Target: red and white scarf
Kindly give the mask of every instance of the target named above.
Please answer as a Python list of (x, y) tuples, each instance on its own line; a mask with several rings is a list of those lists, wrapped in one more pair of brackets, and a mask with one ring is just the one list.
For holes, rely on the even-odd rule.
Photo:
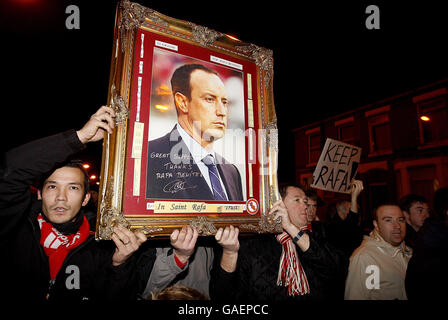
[(282, 250), (277, 281), (277, 285), (282, 286), (288, 286), (288, 295), (301, 295), (308, 294), (310, 290), (307, 278), (300, 261), (296, 248), (296, 246), (288, 233), (284, 232), (276, 236), (278, 242), (282, 243)]
[(90, 229), (88, 221), (84, 215), (83, 219), (83, 223), (76, 234), (64, 235), (61, 233), (48, 222), (47, 222), (40, 213), (37, 218), (41, 231), (41, 236), (40, 243), (44, 249), (44, 251), (49, 260), (50, 274), (51, 280), (54, 280), (69, 252), (81, 244), (88, 238)]

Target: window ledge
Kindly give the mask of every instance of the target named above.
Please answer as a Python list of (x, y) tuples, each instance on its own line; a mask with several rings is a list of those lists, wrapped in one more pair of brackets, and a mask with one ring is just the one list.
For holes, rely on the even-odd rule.
[(393, 153), (393, 150), (381, 150), (383, 151), (378, 151), (370, 152), (368, 155), (368, 157), (375, 157), (380, 156), (389, 155)]
[(418, 146), (418, 150), (422, 150), (439, 147), (446, 146), (448, 146), (448, 139), (444, 139), (446, 140), (443, 140), (432, 142), (425, 143)]
[(306, 166), (307, 168), (316, 166), (318, 162), (315, 162), (311, 163), (307, 163)]

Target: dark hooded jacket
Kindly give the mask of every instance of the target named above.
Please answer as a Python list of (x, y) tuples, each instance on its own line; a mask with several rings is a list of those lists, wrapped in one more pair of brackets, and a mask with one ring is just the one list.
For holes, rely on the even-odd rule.
[(72, 301), (81, 300), (92, 300), (127, 299), (132, 285), (132, 259), (117, 267), (112, 267), (112, 257), (115, 247), (112, 241), (98, 242), (94, 240), (95, 214), (85, 215), (90, 217), (89, 225), (91, 230), (88, 239), (69, 253), (54, 281), (50, 281), (48, 258), (39, 242), (41, 234), (37, 218), (41, 210), (41, 203), (31, 191), (30, 186), (43, 175), (53, 170), (55, 166), (63, 162), (70, 156), (83, 149), (84, 145), (79, 140), (75, 131), (71, 130), (60, 134), (37, 140), (11, 150), (3, 156), (0, 175), (0, 248), (2, 255), (0, 266), (0, 278), (2, 299), (23, 301), (56, 300)]
[(413, 255), (408, 264), (405, 281), (406, 292), (409, 300), (414, 300), (419, 301), (423, 300), (428, 301), (438, 301), (445, 300), (446, 295), (444, 293), (448, 285), (448, 277), (447, 273), (448, 267), (448, 226), (446, 221), (442, 221), (432, 218), (427, 218), (418, 233), (417, 240), (414, 247)]

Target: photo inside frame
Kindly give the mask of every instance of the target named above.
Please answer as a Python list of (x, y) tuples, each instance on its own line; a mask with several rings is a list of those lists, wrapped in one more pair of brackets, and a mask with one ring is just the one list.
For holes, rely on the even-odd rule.
[[(212, 149), (218, 154), (222, 156), (226, 161), (235, 165), (240, 173), (242, 186), (246, 185), (245, 119), (244, 104), (244, 87), (243, 72), (223, 66), (159, 48), (154, 46), (153, 53), (151, 88), (150, 97), (148, 127), (148, 142), (162, 137), (171, 131), (177, 123), (177, 114), (170, 82), (172, 76), (175, 70), (183, 65), (190, 64), (200, 64), (217, 72), (219, 77), (223, 82), (225, 86), (228, 101), (227, 128), (224, 137), (215, 141)], [(247, 188), (243, 187), (243, 197), (247, 200), (246, 189)], [(151, 151), (149, 148), (148, 152), (150, 155)]]

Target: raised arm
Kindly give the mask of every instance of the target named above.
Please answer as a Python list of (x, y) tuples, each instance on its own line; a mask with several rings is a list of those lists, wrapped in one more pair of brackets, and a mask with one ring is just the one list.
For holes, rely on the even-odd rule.
[(63, 162), (69, 157), (85, 148), (85, 143), (96, 141), (100, 140), (104, 135), (104, 131), (111, 132), (114, 126), (113, 119), (115, 115), (112, 109), (108, 107), (101, 107), (79, 131), (71, 130), (62, 133), (47, 137), (22, 145), (7, 152), (4, 157), (0, 171), (0, 238), (13, 231), (22, 218), (22, 215), (27, 212), (31, 205), (34, 198), (30, 190), (30, 186), (43, 175), (48, 172), (55, 166)]

